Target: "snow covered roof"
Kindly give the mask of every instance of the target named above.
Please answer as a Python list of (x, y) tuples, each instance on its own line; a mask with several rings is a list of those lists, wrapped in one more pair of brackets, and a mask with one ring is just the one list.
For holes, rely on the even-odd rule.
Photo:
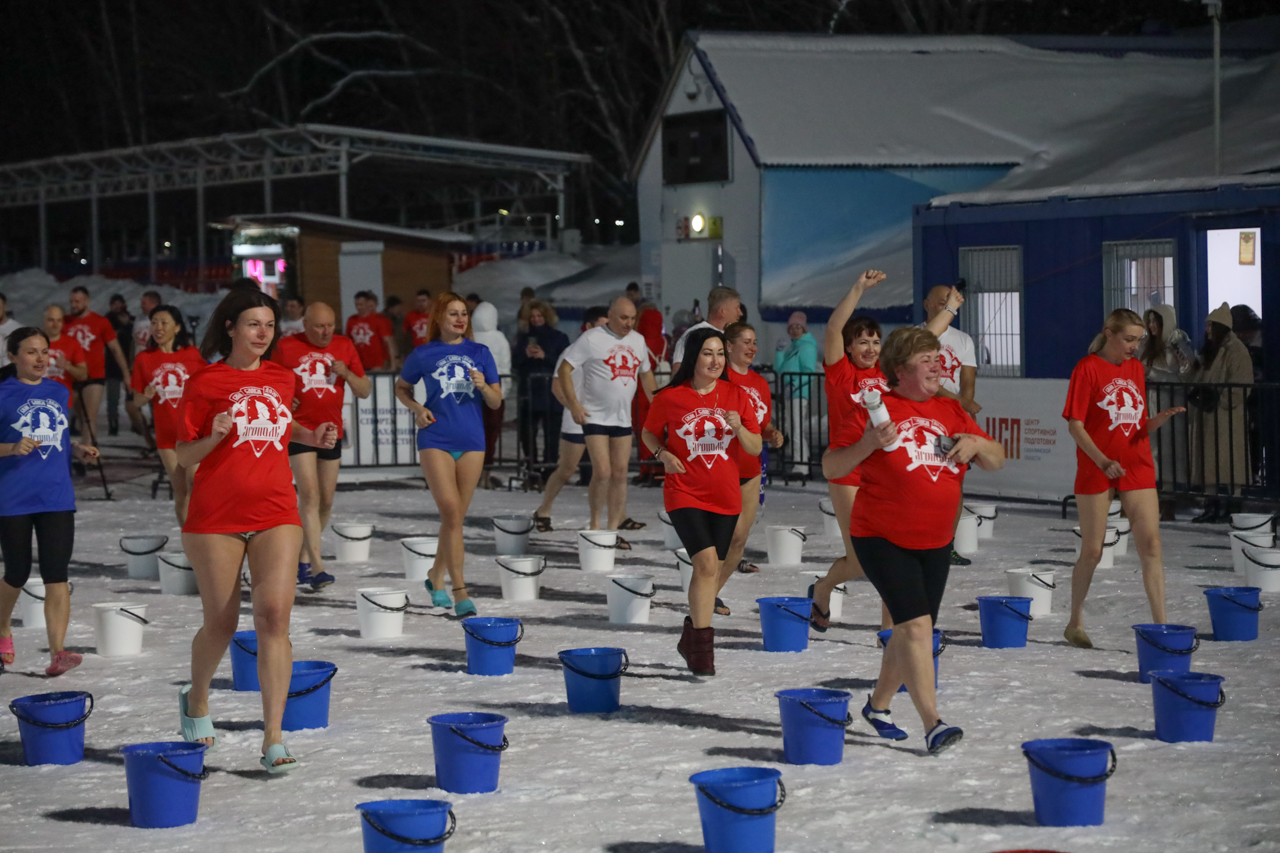
[(350, 233), (354, 236), (406, 240), (414, 242), (441, 243), (465, 246), (474, 242), (471, 235), (457, 231), (438, 229), (414, 229), (307, 212), (284, 212), (232, 216), (228, 221), (239, 227), (303, 224), (309, 224), (326, 230)]
[(985, 190), (939, 196), (928, 203), (930, 208), (945, 207), (953, 204), (981, 205), (1045, 201), (1051, 198), (1077, 199), (1210, 190), (1231, 186), (1258, 187), (1280, 186), (1280, 173), (1132, 181), (1112, 183), (1071, 185), (1019, 190)]

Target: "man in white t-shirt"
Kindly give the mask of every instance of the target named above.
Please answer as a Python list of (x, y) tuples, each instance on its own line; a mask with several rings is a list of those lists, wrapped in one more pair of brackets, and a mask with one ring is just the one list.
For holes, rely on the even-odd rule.
[(305, 307), (301, 298), (295, 295), (290, 295), (284, 299), (282, 307), (283, 316), (279, 325), (278, 338), (305, 332)]
[[(970, 415), (976, 417), (982, 408), (974, 399), (977, 369), (976, 350), (973, 339), (966, 333), (951, 325), (938, 337), (942, 347), (940, 357), (942, 371), (940, 396), (957, 399)], [(957, 300), (952, 298), (953, 288), (940, 284), (930, 290), (923, 304), (926, 312), (926, 324), (930, 323), (941, 312), (948, 312), (950, 321), (955, 319), (957, 309), (947, 304), (950, 297), (953, 306)]]
[[(638, 386), (651, 399), (657, 389), (645, 339), (634, 330), (637, 314), (636, 305), (624, 295), (613, 300), (605, 325), (587, 331), (566, 349), (558, 373), (566, 407), (575, 422), (583, 427), (584, 438), (593, 469), (589, 492), (591, 514), (590, 529), (599, 529), (599, 517), (607, 502), (607, 529), (638, 530), (646, 525), (626, 517), (627, 472), (632, 446), (631, 405)], [(583, 373), (580, 396), (571, 376), (579, 369)], [(619, 547), (630, 548), (629, 544), (619, 536)]]
[[(561, 389), (559, 371), (565, 357), (562, 352), (555, 366), (551, 388), (554, 397), (563, 407), (557, 467), (548, 477), (543, 490), (543, 500), (533, 516), (538, 532), (551, 532), (551, 510), (558, 494), (578, 467), (586, 448), (583, 427), (574, 420), (566, 402), (567, 398)], [(584, 314), (583, 333), (607, 323), (608, 311), (604, 308), (590, 308)], [(581, 399), (583, 392), (582, 385), (584, 370), (574, 370), (570, 376), (575, 397)]]
[(151, 290), (143, 293), (140, 299), (141, 312), (134, 318), (132, 333), (132, 358), (136, 358), (138, 354), (146, 350), (151, 340), (151, 323), (150, 316), (152, 311), (161, 304), (162, 298), (157, 291)]
[(685, 342), (690, 333), (701, 328), (714, 328), (722, 332), (728, 324), (737, 322), (741, 314), (741, 303), (739, 294), (733, 289), (726, 287), (715, 287), (710, 291), (707, 301), (708, 309), (707, 320), (689, 327), (677, 341), (674, 347), (671, 360), (672, 375), (678, 370), (683, 357)]
[(7, 297), (0, 292), (0, 367), (8, 365), (10, 360), (7, 351), (7, 338), (16, 329), (21, 328), (22, 324), (7, 315)]

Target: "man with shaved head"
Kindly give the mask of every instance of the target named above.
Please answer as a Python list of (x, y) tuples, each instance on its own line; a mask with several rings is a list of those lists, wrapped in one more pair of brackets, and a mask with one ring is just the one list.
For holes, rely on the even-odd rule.
[[(635, 302), (621, 295), (610, 306), (606, 324), (585, 332), (564, 352), (558, 373), (566, 407), (575, 422), (581, 425), (592, 468), (592, 477), (589, 488), (590, 529), (600, 529), (600, 515), (607, 505), (606, 530), (639, 530), (646, 525), (626, 517), (627, 476), (632, 444), (631, 410), (633, 397), (640, 386), (651, 400), (656, 388), (645, 339), (634, 329), (637, 313)], [(582, 371), (580, 396), (572, 373)], [(619, 548), (630, 549), (629, 543), (618, 537)]]
[(321, 555), (321, 535), (331, 513), (342, 453), (344, 383), (349, 384), (355, 396), (364, 400), (371, 394), (371, 386), (352, 339), (335, 333), (336, 319), (333, 309), (323, 303), (316, 302), (307, 307), (303, 316), (304, 332), (280, 339), (272, 358), (295, 373), (294, 421), (311, 429), (323, 423), (339, 424), (339, 442), (330, 450), (293, 442), (289, 444), (288, 453), (298, 493), (299, 508), (304, 534), (298, 569), (298, 583), (318, 590), (334, 582), (334, 576), (324, 571)]

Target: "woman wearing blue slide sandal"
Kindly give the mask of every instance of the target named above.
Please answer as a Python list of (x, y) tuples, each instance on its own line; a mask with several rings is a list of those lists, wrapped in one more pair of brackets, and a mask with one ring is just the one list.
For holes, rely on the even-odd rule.
[[(395, 395), (415, 416), (420, 464), (441, 518), (436, 556), (426, 582), (434, 607), (454, 606), (457, 615), (475, 615), (475, 607), (467, 595), (463, 572), (464, 558), (463, 523), (484, 466), (485, 440), (482, 406), (497, 410), (502, 404), (502, 390), (494, 358), (487, 347), (474, 341), (468, 307), (463, 298), (450, 292), (438, 297), (427, 327), (426, 341), (407, 357), (395, 387)], [(426, 388), (425, 406), (414, 398), (415, 385), (421, 380)], [(446, 572), (453, 585), (454, 601), (443, 591)]]

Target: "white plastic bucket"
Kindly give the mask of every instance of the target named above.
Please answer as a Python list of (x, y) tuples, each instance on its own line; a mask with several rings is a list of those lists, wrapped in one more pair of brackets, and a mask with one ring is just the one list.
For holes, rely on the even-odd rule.
[(804, 526), (793, 527), (786, 525), (768, 525), (767, 530), (767, 547), (769, 563), (773, 565), (800, 565), (802, 560), (803, 545), (807, 539)]
[(1011, 596), (1028, 597), (1032, 598), (1029, 615), (1033, 617), (1048, 616), (1051, 611), (1053, 591), (1056, 587), (1054, 580), (1054, 570), (1042, 571), (1030, 568), (1010, 569), (1005, 571)]
[(1230, 530), (1241, 532), (1266, 532), (1273, 530), (1274, 515), (1261, 513), (1231, 513)]
[(335, 561), (340, 562), (365, 562), (369, 560), (371, 540), (376, 526), (370, 523), (331, 523), (330, 528), (337, 538), (337, 542), (335, 550)]
[(1229, 533), (1233, 566), (1234, 573), (1243, 574), (1247, 572), (1248, 562), (1244, 556), (1243, 551), (1245, 547), (1269, 549), (1275, 546), (1275, 537), (1268, 529), (1258, 532), (1248, 533), (1233, 531)]
[(842, 537), (832, 500), (828, 498), (824, 498), (819, 501), (819, 509), (823, 517), (823, 531), (826, 538), (839, 541)]
[(15, 615), (22, 619), (23, 626), (29, 628), (41, 628), (46, 626), (44, 608), (46, 589), (43, 581), (32, 578), (28, 580), (20, 593)]
[[(841, 618), (843, 601), (847, 594), (846, 583), (841, 583), (835, 587), (830, 598), (829, 609), (829, 618), (832, 622)], [(803, 571), (802, 576), (803, 589), (800, 596), (807, 596), (809, 586), (822, 579), (823, 575)]]
[(607, 598), (609, 613), (609, 621), (614, 624), (647, 624), (649, 620), (651, 600), (656, 593), (652, 580), (653, 576), (646, 574), (612, 574), (607, 577)]
[(428, 574), (434, 563), (438, 545), (438, 537), (429, 536), (427, 537), (414, 537), (401, 539), (405, 578), (409, 581), (423, 582), (427, 579)]
[(402, 636), (404, 615), (409, 605), (409, 599), (405, 589), (392, 587), (374, 587), (370, 588), (357, 589), (356, 603), (361, 638), (366, 639), (383, 639)]
[(544, 557), (539, 556), (508, 556), (497, 558), (502, 596), (506, 601), (530, 601), (539, 599), (541, 576), (546, 569)]
[(658, 516), (662, 526), (664, 537), (664, 548), (668, 550), (674, 550), (682, 547), (682, 543), (674, 526), (670, 520), (669, 515), (664, 511), (659, 511)]
[(1118, 558), (1127, 556), (1131, 537), (1131, 525), (1129, 520), (1124, 518), (1114, 520), (1111, 524), (1116, 528), (1118, 536), (1118, 540), (1114, 548), (1114, 556)]
[(993, 503), (965, 502), (964, 508), (975, 515), (978, 520), (977, 536), (979, 540), (994, 538), (994, 524), (998, 517), (998, 505)]
[(580, 567), (583, 571), (604, 574), (613, 573), (618, 532), (611, 530), (580, 530), (578, 534), (578, 544)]
[(1108, 512), (1108, 522), (1109, 524), (1120, 518), (1122, 514), (1122, 502), (1118, 499), (1116, 499), (1111, 501)]
[(965, 556), (975, 555), (979, 549), (979, 519), (974, 513), (965, 511), (961, 513), (955, 532), (953, 546), (958, 553)]
[(134, 602), (93, 604), (97, 654), (104, 657), (114, 657), (135, 656), (141, 654), (144, 628), (148, 621), (145, 616), (147, 605)]
[(531, 516), (521, 515), (503, 515), (493, 517), (492, 521), (494, 529), (496, 554), (502, 556), (523, 556), (527, 549), (530, 532), (534, 529), (535, 524)]
[(158, 554), (168, 543), (169, 537), (162, 535), (136, 535), (122, 537), (119, 541), (119, 546), (127, 556), (128, 576), (133, 579), (144, 580), (155, 580), (159, 578)]
[(1280, 592), (1280, 550), (1269, 548), (1245, 548), (1244, 555), (1247, 565), (1248, 586), (1259, 588), (1263, 592)]
[[(1119, 539), (1119, 532), (1117, 528), (1109, 526), (1105, 530), (1101, 557), (1097, 567), (1107, 569), (1114, 567), (1114, 551)], [(1076, 538), (1076, 557), (1080, 557), (1082, 541), (1081, 530), (1078, 526), (1073, 528), (1073, 532)]]
[(690, 586), (693, 574), (693, 565), (686, 548), (679, 548), (674, 551), (677, 559), (677, 568), (680, 574), (681, 583), (683, 591), (687, 593)]
[(176, 552), (165, 552), (159, 556), (161, 593), (172, 595), (195, 595), (199, 593), (195, 574), (188, 559), (183, 551)]

